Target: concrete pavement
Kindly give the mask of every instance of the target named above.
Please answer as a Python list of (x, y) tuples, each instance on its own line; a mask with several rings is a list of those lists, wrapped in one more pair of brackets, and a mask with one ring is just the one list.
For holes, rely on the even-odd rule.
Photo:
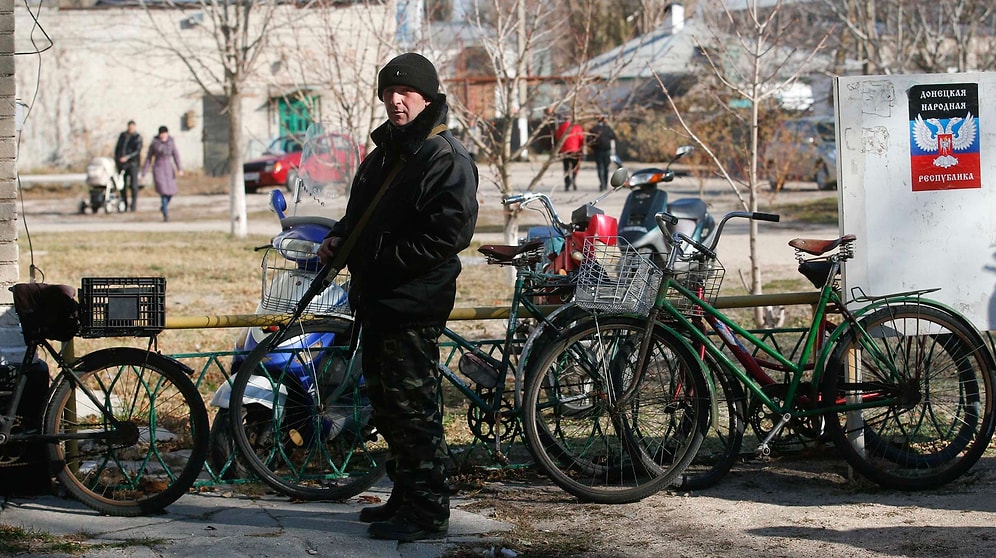
[[(376, 497), (386, 500), (390, 488), (379, 486), (346, 503), (304, 503), (273, 495), (253, 497), (238, 495), (221, 485), (215, 491), (184, 495), (161, 515), (132, 518), (102, 516), (73, 500), (54, 496), (1, 498), (0, 524), (56, 535), (82, 535), (83, 543), (91, 547), (83, 554), (89, 558), (131, 557), (184, 558), (198, 556), (216, 558), (310, 556), (344, 558), (437, 558), (456, 545), (467, 543), (486, 550), (497, 543), (495, 537), (510, 529), (512, 525), (490, 519), (483, 514), (460, 509), (470, 501), (458, 497), (451, 502), (450, 532), (445, 539), (410, 543), (373, 540), (366, 535), (366, 524), (358, 522), (358, 512), (365, 505), (364, 498)], [(17, 556), (55, 556), (59, 554), (19, 554)]]

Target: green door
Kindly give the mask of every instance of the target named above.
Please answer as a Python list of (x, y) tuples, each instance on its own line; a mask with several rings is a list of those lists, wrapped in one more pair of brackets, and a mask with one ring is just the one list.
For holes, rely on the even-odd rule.
[(312, 115), (317, 113), (318, 96), (312, 96), (305, 98), (295, 97), (280, 97), (278, 101), (281, 135), (290, 135), (303, 136), (310, 125), (314, 122)]

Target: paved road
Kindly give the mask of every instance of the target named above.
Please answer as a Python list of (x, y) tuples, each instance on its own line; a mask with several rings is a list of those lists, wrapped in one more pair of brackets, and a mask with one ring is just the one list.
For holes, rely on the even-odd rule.
[[(366, 525), (358, 521), (358, 511), (363, 505), (357, 497), (346, 503), (303, 503), (276, 496), (247, 497), (220, 491), (186, 495), (168, 508), (167, 513), (150, 517), (126, 518), (102, 516), (74, 501), (53, 496), (0, 499), (0, 524), (58, 535), (82, 535), (83, 542), (94, 547), (84, 553), (89, 558), (133, 557), (178, 558), (201, 557), (284, 557), (307, 556), (343, 558), (437, 558), (457, 544), (470, 543), (486, 548), (498, 542), (483, 534), (498, 535), (512, 526), (463, 509), (469, 500), (459, 498), (452, 501), (449, 533), (445, 539), (411, 543), (371, 540), (366, 535)], [(380, 486), (361, 496), (386, 499), (390, 489)], [(55, 555), (31, 553), (18, 556)]]
[[(96, 228), (109, 231), (230, 231), (228, 196), (223, 194), (205, 195), (177, 195), (171, 204), (171, 222), (162, 222), (158, 209), (158, 197), (146, 190), (139, 197), (138, 212), (122, 214), (78, 214), (79, 190), (70, 189), (61, 197), (46, 196), (42, 199), (28, 199), (22, 208), (19, 229), (34, 232), (92, 230)], [(787, 241), (797, 236), (832, 237), (838, 233), (836, 227), (799, 227), (783, 224), (761, 223), (757, 246), (762, 268), (783, 271), (795, 267)], [(534, 190), (550, 194), (563, 220), (568, 220), (572, 209), (600, 198), (593, 163), (585, 162), (581, 168), (578, 192), (565, 192), (552, 167)], [(680, 177), (666, 187), (671, 200), (687, 197), (702, 197), (717, 218), (727, 211), (742, 209), (730, 187), (719, 179), (701, 180), (691, 177)], [(721, 259), (729, 271), (742, 271), (748, 267), (749, 248), (745, 223), (740, 221), (727, 228), (727, 240), (720, 245)], [(490, 170), (483, 167), (479, 195), (481, 207), (480, 228), (493, 230), (502, 223), (501, 193)], [(767, 191), (760, 192), (761, 210), (767, 210), (779, 203), (808, 201), (836, 196), (836, 192), (819, 192), (813, 184), (791, 183), (776, 196)], [(265, 193), (247, 194), (248, 229), (251, 234), (273, 235), (277, 232), (275, 218), (267, 211), (268, 197)], [(538, 163), (515, 163), (511, 170), (512, 183), (526, 188), (537, 171)], [(598, 206), (614, 217), (620, 214), (628, 192), (624, 190), (611, 193), (598, 201)], [(344, 210), (345, 198), (339, 198), (319, 210), (322, 215), (339, 216)], [(542, 215), (536, 212), (523, 212), (522, 221), (531, 224), (542, 224)], [(501, 234), (484, 233), (478, 236), (486, 242), (501, 242)]]

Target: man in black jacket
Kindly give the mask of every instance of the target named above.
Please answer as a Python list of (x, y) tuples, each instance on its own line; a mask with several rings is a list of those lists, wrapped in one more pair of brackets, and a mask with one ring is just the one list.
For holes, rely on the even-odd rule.
[(127, 129), (119, 135), (115, 149), (115, 161), (118, 172), (124, 171), (124, 189), (122, 193), (125, 204), (128, 205), (128, 192), (131, 191), (130, 211), (135, 211), (137, 203), (138, 184), (137, 179), (139, 169), (140, 155), (142, 148), (142, 139), (136, 130), (136, 124), (133, 120), (127, 122)]
[[(374, 425), (390, 446), (386, 470), (394, 483), (389, 500), (384, 505), (362, 509), (359, 520), (370, 523), (369, 534), (375, 538), (405, 541), (442, 537), (448, 529), (449, 490), (444, 469), (448, 460), (438, 399), (438, 339), (456, 299), (456, 279), (462, 268), (457, 254), (469, 245), (476, 226), (478, 171), (466, 148), (445, 127), (448, 109), (433, 63), (417, 53), (407, 53), (390, 60), (378, 74), (378, 96), (385, 104), (388, 120), (370, 134), (377, 147), (362, 161), (353, 182), (345, 214), (319, 249), (319, 257), (327, 264), (354, 234), (356, 238), (344, 260), (351, 274), (349, 297), (362, 328), (363, 372), (374, 415)], [(369, 221), (359, 223), (369, 210)], [(386, 187), (382, 199), (377, 193)]]
[(596, 164), (596, 169), (599, 182), (599, 191), (603, 191), (607, 189), (609, 180), (609, 168), (616, 138), (614, 130), (607, 124), (605, 115), (598, 115), (596, 124), (589, 130), (589, 142)]

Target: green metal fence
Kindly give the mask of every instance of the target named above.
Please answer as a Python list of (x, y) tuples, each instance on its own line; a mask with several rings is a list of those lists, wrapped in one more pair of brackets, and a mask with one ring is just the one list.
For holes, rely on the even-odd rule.
[[(240, 353), (236, 351), (178, 353), (170, 355), (195, 369), (195, 383), (208, 402), (217, 386), (206, 378), (229, 378), (232, 358)], [(167, 316), (165, 327), (169, 329), (235, 328), (277, 325), (286, 321), (287, 316), (282, 314), (257, 315), (239, 315), (202, 316)], [(720, 297), (715, 304), (717, 308), (725, 309), (775, 306), (814, 305), (818, 300), (818, 293), (803, 292), (746, 296)], [(770, 343), (792, 355), (798, 349), (807, 330), (802, 328), (780, 328), (753, 332)], [(450, 316), (450, 321), (477, 320), (506, 320), (509, 314), (509, 307), (473, 307), (454, 309)], [(456, 344), (443, 340), (441, 344), (441, 360), (448, 366), (453, 366), (463, 353)], [(482, 349), (490, 353), (502, 350), (503, 340), (483, 339), (474, 342)], [(199, 482), (199, 486), (227, 483), (206, 465), (204, 478)], [(461, 460), (468, 461), (475, 448), (460, 448)], [(556, 306), (542, 308), (548, 312), (554, 310)]]

